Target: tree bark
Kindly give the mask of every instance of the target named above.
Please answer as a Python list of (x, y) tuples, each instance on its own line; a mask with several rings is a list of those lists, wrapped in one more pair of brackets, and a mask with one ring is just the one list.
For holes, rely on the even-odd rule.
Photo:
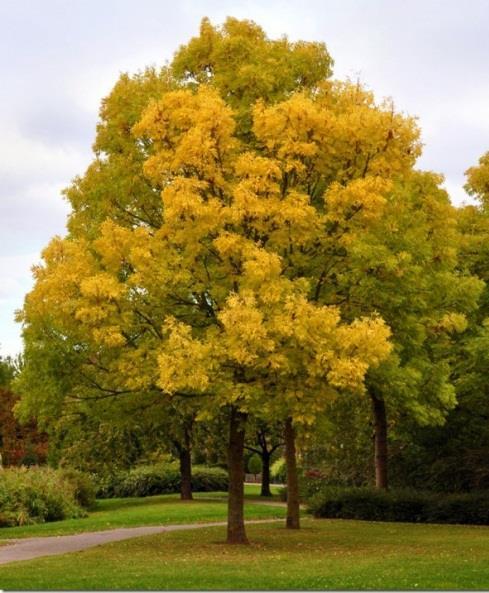
[(190, 428), (186, 425), (184, 428), (184, 441), (179, 450), (180, 473), (181, 479), (181, 489), (180, 496), (181, 500), (193, 500), (192, 489), (191, 460), (191, 441)]
[(232, 406), (230, 414), (228, 458), (229, 485), (228, 506), (227, 543), (232, 544), (245, 544), (249, 543), (245, 532), (244, 515), (244, 474), (245, 476), (244, 456), (245, 426), (247, 415), (241, 412), (236, 408)]
[(376, 488), (381, 489), (388, 489), (387, 462), (388, 447), (387, 442), (387, 422), (385, 404), (383, 399), (371, 394), (373, 416), (374, 420), (374, 448), (375, 470), (375, 478)]
[(261, 491), (260, 496), (265, 497), (271, 497), (272, 495), (270, 487), (270, 453), (267, 451), (262, 451), (261, 455), (262, 463), (262, 476)]
[(290, 529), (300, 529), (300, 509), (299, 490), (297, 469), (295, 441), (295, 430), (292, 423), (292, 418), (288, 417), (286, 421), (284, 434), (285, 440), (285, 453), (287, 472), (287, 508), (286, 527)]

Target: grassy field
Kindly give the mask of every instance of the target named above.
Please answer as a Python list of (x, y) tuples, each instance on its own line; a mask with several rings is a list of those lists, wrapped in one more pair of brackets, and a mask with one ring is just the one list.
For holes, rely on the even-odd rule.
[[(110, 499), (98, 500), (95, 508), (86, 518), (72, 519), (56, 522), (0, 529), (0, 539), (55, 535), (64, 535), (82, 532), (103, 530), (121, 527), (130, 527), (146, 525), (157, 525), (208, 522), (225, 520), (227, 515), (226, 493), (214, 492), (216, 493), (197, 493), (195, 501), (181, 502), (178, 495), (164, 495), (141, 498)], [(256, 519), (279, 518), (285, 516), (285, 508), (262, 505), (257, 502), (258, 486), (246, 486), (247, 501), (245, 507), (245, 519)]]
[(434, 589), (489, 589), (489, 527), (377, 523), (335, 520), (315, 520), (307, 518), (301, 531), (286, 531), (280, 523), (248, 526), (251, 546), (227, 546), (223, 544), (225, 528), (206, 528), (198, 531), (176, 532), (123, 541), (69, 555), (48, 558), (0, 567), (0, 588), (7, 590), (64, 589), (107, 590), (170, 589), (310, 589), (404, 589), (411, 590)]

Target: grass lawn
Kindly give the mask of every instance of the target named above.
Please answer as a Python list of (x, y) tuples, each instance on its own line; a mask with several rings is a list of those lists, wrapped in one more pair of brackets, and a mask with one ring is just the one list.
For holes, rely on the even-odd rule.
[[(95, 508), (88, 517), (41, 524), (0, 529), (0, 539), (55, 535), (64, 535), (88, 531), (104, 530), (121, 527), (207, 522), (226, 520), (227, 515), (226, 492), (197, 493), (194, 501), (181, 502), (178, 495), (164, 495), (141, 498), (108, 499), (98, 500)], [(259, 499), (256, 495), (259, 491), (256, 486), (245, 486), (248, 500), (245, 506), (245, 519), (263, 519), (285, 517), (285, 508), (262, 505), (253, 502)], [(212, 499), (204, 500), (206, 496)]]
[(308, 518), (303, 521), (303, 530), (287, 531), (279, 523), (248, 526), (251, 546), (228, 546), (223, 543), (225, 528), (213, 528), (155, 535), (110, 544), (73, 554), (36, 560), (0, 567), (0, 588), (7, 590), (58, 589), (106, 590), (175, 589), (290, 589), (409, 589), (489, 589), (489, 528), (485, 527), (362, 522), (339, 520), (316, 520)]

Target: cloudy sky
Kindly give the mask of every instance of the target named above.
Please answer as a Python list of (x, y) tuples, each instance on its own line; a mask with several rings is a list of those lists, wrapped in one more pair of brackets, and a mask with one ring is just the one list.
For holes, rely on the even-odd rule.
[(458, 204), (467, 199), (463, 191), (463, 172), (489, 149), (489, 0), (272, 0), (264, 1), (129, 0), (0, 0), (0, 214), (0, 356), (21, 352), (20, 328), (13, 321), (14, 310), (22, 306), (23, 297), (31, 285), (30, 267), (39, 259), (40, 251), (54, 234), (63, 234), (67, 208), (59, 192), (77, 174), (82, 173), (91, 159), (91, 151), (100, 100), (108, 93), (122, 71), (133, 72), (145, 66), (169, 61), (176, 48), (197, 33), (201, 18), (208, 15), (214, 23), (221, 23), (228, 15), (256, 20), (272, 38), (286, 34), (288, 38), (325, 41), (335, 61), (335, 78), (359, 78), (380, 97), (392, 96), (398, 109), (419, 117), (425, 148), (418, 166), (443, 173), (453, 201)]

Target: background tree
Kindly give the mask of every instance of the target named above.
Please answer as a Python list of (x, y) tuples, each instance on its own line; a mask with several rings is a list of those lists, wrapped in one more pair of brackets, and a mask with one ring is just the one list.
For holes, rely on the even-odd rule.
[(21, 360), (16, 361), (9, 357), (4, 358), (0, 357), (0, 445), (1, 461), (3, 465), (31, 465), (45, 462), (47, 453), (47, 435), (38, 430), (36, 422), (31, 416), (23, 426), (15, 417), (14, 409), (19, 400), (19, 396), (13, 391), (13, 382), (21, 364)]
[(283, 445), (283, 427), (278, 424), (268, 424), (259, 419), (255, 419), (254, 424), (249, 428), (247, 441), (245, 448), (258, 456), (261, 461), (261, 467), (260, 472), (255, 473), (261, 473), (261, 490), (260, 495), (264, 497), (271, 497), (272, 493), (270, 487), (270, 467), (274, 455)]
[(432, 431), (411, 429), (410, 437), (415, 443), (414, 449), (400, 452), (396, 461), (400, 470), (411, 476), (413, 483), (421, 487), (450, 490), (469, 490), (486, 488), (489, 483), (489, 473), (486, 460), (489, 450), (488, 420), (489, 416), (487, 381), (489, 336), (488, 332), (489, 294), (487, 283), (489, 279), (488, 256), (489, 218), (488, 213), (489, 191), (489, 152), (479, 159), (479, 164), (468, 169), (465, 189), (477, 200), (477, 204), (462, 207), (457, 210), (457, 220), (461, 236), (461, 254), (459, 266), (463, 272), (476, 275), (486, 283), (479, 302), (479, 308), (470, 315), (467, 331), (451, 353), (455, 363), (453, 375), (457, 392), (457, 405), (449, 414), (446, 425)]
[(342, 299), (344, 315), (355, 317), (377, 310), (393, 330), (394, 351), (389, 359), (368, 374), (367, 389), (371, 402), (374, 433), (376, 486), (387, 488), (387, 409), (396, 414), (404, 412), (423, 425), (443, 423), (445, 416), (455, 404), (455, 390), (450, 381), (450, 359), (452, 352), (452, 335), (466, 329), (466, 315), (475, 310), (482, 286), (477, 278), (459, 270), (457, 254), (461, 239), (456, 227), (455, 209), (450, 205), (448, 194), (439, 188), (441, 178), (429, 173), (413, 172), (395, 185), (387, 198), (381, 217), (367, 229), (362, 228), (355, 243), (350, 245), (331, 267), (329, 272), (336, 287), (333, 299)]
[[(369, 433), (373, 427), (377, 443), (377, 486), (387, 485), (387, 409), (390, 419), (394, 485), (451, 489), (457, 484), (480, 483), (475, 476), (475, 466), (484, 474), (484, 469), (476, 460), (482, 457), (485, 430), (480, 430), (486, 415), (482, 393), (486, 369), (483, 364), (484, 340), (483, 322), (487, 291), (479, 279), (487, 279), (484, 264), (488, 220), (481, 208), (471, 206), (459, 209), (451, 207), (446, 193), (438, 188), (440, 179), (431, 174), (418, 172), (392, 195), (380, 225), (369, 234), (364, 233), (365, 247), (345, 258), (336, 268), (347, 264), (351, 266), (343, 276), (345, 301), (344, 312), (352, 311), (354, 316), (373, 307), (382, 314), (392, 328), (395, 350), (390, 359), (368, 374), (367, 387), (376, 404), (376, 422), (370, 422), (367, 408), (351, 402), (335, 402), (328, 412), (331, 422), (323, 422), (319, 433), (330, 437), (322, 447), (314, 440), (315, 451), (308, 454), (310, 463), (318, 464), (321, 450), (324, 458), (322, 470), (329, 479), (358, 485), (370, 482), (364, 461), (369, 458)], [(345, 438), (349, 426), (354, 426), (354, 434)], [(474, 168), (470, 170), (480, 180), (480, 172)]]

